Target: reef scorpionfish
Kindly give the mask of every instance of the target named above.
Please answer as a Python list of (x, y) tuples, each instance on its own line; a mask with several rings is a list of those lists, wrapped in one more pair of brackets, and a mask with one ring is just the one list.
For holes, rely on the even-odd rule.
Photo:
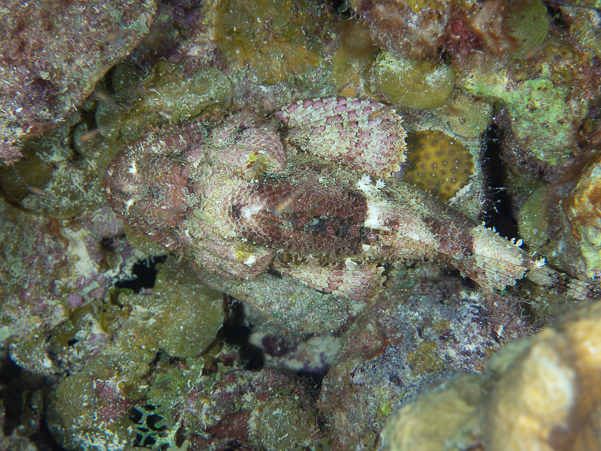
[(109, 203), (131, 226), (175, 252), (191, 256), (204, 268), (231, 277), (252, 278), (269, 269), (278, 271), (319, 290), (357, 300), (371, 300), (382, 288), (384, 265), (387, 261), (437, 260), (455, 267), (485, 290), (502, 289), (525, 276), (579, 299), (596, 297), (596, 287), (562, 276), (530, 258), (521, 248), (408, 184), (391, 176), (405, 157), (405, 134), (400, 116), (386, 105), (353, 98), (326, 98), (300, 101), (284, 107), (266, 118), (242, 111), (218, 120), (190, 123), (181, 127), (149, 132), (143, 139), (125, 148), (112, 163), (107, 172), (106, 192)]

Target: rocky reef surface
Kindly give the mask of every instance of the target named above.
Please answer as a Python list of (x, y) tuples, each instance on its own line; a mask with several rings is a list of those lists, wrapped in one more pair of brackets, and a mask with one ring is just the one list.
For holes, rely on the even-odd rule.
[(597, 299), (601, 294), (601, 6), (593, 1), (441, 0), (428, 1), (184, 0), (136, 2), (67, 0), (56, 3), (7, 1), (0, 9), (0, 98), (0, 448), (11, 451), (274, 450), (591, 450), (600, 448), (601, 316)]

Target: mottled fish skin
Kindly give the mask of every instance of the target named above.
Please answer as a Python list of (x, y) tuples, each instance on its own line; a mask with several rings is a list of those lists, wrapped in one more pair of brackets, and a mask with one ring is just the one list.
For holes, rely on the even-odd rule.
[(405, 136), (400, 117), (384, 105), (359, 99), (329, 98), (300, 101), (273, 113), (271, 120), (242, 112), (213, 123), (195, 123), (151, 133), (122, 151), (107, 170), (106, 191), (109, 204), (134, 228), (178, 253), (192, 256), (199, 265), (218, 273), (244, 278), (254, 277), (271, 268), (317, 289), (356, 300), (371, 300), (382, 288), (384, 265), (387, 261), (436, 260), (452, 265), (487, 291), (502, 289), (527, 275), (542, 284), (554, 287), (573, 297), (581, 299), (596, 297), (596, 288), (562, 276), (534, 261), (517, 246), (408, 184), (390, 176), (404, 158)]

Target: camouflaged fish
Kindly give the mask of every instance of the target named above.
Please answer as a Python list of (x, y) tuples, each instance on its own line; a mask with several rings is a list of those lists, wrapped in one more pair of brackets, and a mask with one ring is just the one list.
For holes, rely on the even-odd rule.
[(357, 300), (371, 300), (382, 288), (384, 263), (390, 261), (433, 260), (452, 265), (487, 291), (503, 288), (526, 276), (578, 299), (594, 298), (597, 294), (596, 287), (563, 276), (545, 267), (541, 261), (534, 261), (519, 247), (410, 185), (391, 176), (405, 157), (405, 134), (399, 114), (383, 104), (353, 98), (327, 98), (300, 101), (285, 107), (265, 119), (243, 111), (218, 121), (190, 123), (182, 127), (150, 132), (141, 140), (125, 148), (112, 163), (107, 172), (106, 192), (109, 203), (131, 226), (177, 253), (192, 256), (200, 266), (223, 275), (250, 279), (269, 269), (274, 269), (319, 290)]

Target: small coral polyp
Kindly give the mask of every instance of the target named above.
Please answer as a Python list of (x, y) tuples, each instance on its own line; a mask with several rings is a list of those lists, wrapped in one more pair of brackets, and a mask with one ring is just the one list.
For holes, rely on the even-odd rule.
[(456, 195), (458, 191), (466, 185), (470, 176), (474, 174), (474, 166), (473, 157), (469, 150), (457, 139), (450, 136), (439, 130), (417, 131), (408, 136), (408, 154), (407, 163), (408, 167), (405, 173), (405, 180), (423, 190), (429, 192), (435, 197), (444, 202)]
[[(391, 177), (405, 158), (405, 131), (401, 125), (401, 117), (386, 105), (354, 98), (324, 98), (299, 101), (281, 108), (269, 120), (244, 112), (208, 123), (199, 122), (148, 134), (144, 139), (125, 148), (108, 170), (106, 194), (108, 202), (129, 224), (175, 251), (192, 256), (200, 266), (219, 275), (230, 277), (253, 278), (271, 268), (319, 290), (355, 300), (371, 300), (382, 288), (384, 265), (387, 261), (439, 260), (450, 263), (486, 290), (505, 288), (526, 275), (544, 285), (561, 284), (562, 292), (577, 298), (596, 297), (595, 287), (563, 278), (534, 261), (517, 246), (408, 184)], [(251, 156), (258, 153), (274, 164), (270, 167), (260, 165), (252, 170), (258, 159), (234, 158), (236, 148)], [(174, 194), (152, 191), (166, 176)], [(446, 146), (448, 152), (460, 151), (451, 139)], [(157, 160), (171, 163), (157, 165)]]

